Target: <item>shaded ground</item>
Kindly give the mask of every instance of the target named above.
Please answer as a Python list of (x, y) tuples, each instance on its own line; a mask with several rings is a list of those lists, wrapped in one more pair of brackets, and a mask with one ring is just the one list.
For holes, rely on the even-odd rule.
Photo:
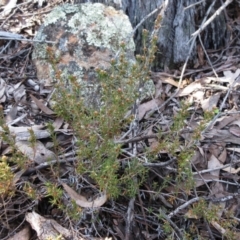
[[(38, 164), (25, 161), (21, 169), (11, 157), (12, 149), (2, 133), (1, 148), (1, 166), (0, 189), (6, 187), (8, 195), (2, 191), (0, 202), (0, 239), (8, 239), (22, 229), (29, 230), (22, 239), (37, 239), (37, 233), (31, 229), (26, 220), (33, 211), (50, 221), (55, 220), (63, 227), (69, 230), (74, 239), (211, 239), (239, 239), (239, 170), (240, 138), (239, 89), (240, 80), (238, 27), (239, 17), (230, 6), (227, 12), (230, 17), (229, 26), (232, 30), (232, 41), (223, 49), (207, 51), (212, 67), (201, 52), (195, 69), (188, 69), (184, 72), (183, 81), (179, 82), (181, 71), (177, 69), (167, 72), (151, 72), (156, 89), (155, 96), (142, 102), (139, 107), (141, 117), (137, 131), (137, 137), (126, 134), (129, 128), (122, 132), (121, 141), (123, 145), (119, 162), (130, 161), (134, 147), (136, 147), (138, 161), (149, 170), (143, 183), (136, 196), (130, 199), (123, 195), (115, 200), (109, 199), (99, 208), (76, 208), (76, 219), (69, 218), (64, 211), (51, 204), (52, 198), (47, 195), (47, 182), (53, 183), (56, 188), (63, 189), (57, 180), (68, 180), (76, 191), (82, 189), (82, 194), (88, 199), (98, 194), (97, 187), (88, 176), (80, 176), (75, 173), (76, 157), (72, 140), (74, 136), (69, 126), (60, 119), (55, 117), (47, 103), (51, 98), (52, 88), (44, 85), (37, 79), (35, 70), (31, 61), (32, 43), (7, 39), (1, 41), (0, 100), (4, 115), (4, 121), (8, 126), (16, 141), (29, 139), (28, 130), (22, 130), (23, 134), (19, 133), (20, 127), (43, 125), (43, 127), (34, 132), (40, 140), (45, 155), (55, 153), (59, 160), (44, 164), (40, 155)], [(21, 6), (22, 12), (16, 10), (0, 21), (4, 30), (24, 35), (30, 39), (35, 35), (34, 29), (40, 22), (43, 15), (51, 10), (54, 4), (46, 4), (38, 9), (36, 4), (31, 3)], [(44, 125), (49, 122), (53, 123), (60, 148), (59, 152), (54, 151), (52, 140)], [(14, 173), (14, 180), (7, 185), (4, 174)], [(65, 188), (63, 200), (67, 208), (71, 201)], [(54, 175), (56, 163), (61, 164), (58, 176)], [(154, 100), (158, 98), (162, 102), (157, 110)], [(10, 172), (2, 167), (6, 161), (10, 167)], [(186, 153), (189, 149), (189, 155), (184, 157), (182, 153)], [(179, 102), (185, 100), (185, 106)], [(178, 93), (173, 95), (178, 87)], [(46, 229), (44, 223), (41, 229)], [(54, 3), (60, 4), (61, 0)]]

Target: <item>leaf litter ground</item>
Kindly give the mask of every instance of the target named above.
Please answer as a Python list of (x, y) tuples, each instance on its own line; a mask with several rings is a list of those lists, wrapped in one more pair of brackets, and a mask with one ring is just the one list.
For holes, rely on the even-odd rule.
[[(185, 232), (197, 239), (220, 239), (224, 236), (228, 239), (239, 239), (239, 210), (240, 128), (239, 97), (240, 71), (238, 67), (239, 41), (234, 41), (224, 49), (208, 53), (213, 69), (199, 57), (199, 66), (184, 72), (183, 80), (179, 86), (180, 71), (170, 72), (152, 72), (151, 77), (155, 85), (155, 95), (143, 101), (139, 107), (139, 123), (137, 136), (132, 138), (126, 129), (115, 143), (123, 143), (121, 161), (131, 160), (132, 147), (136, 147), (138, 161), (150, 171), (138, 192), (137, 196), (131, 199), (124, 196), (114, 200), (106, 198), (106, 195), (99, 195), (89, 177), (76, 175), (75, 168), (76, 155), (73, 150), (74, 134), (68, 123), (56, 117), (48, 104), (53, 89), (38, 81), (30, 56), (33, 46), (29, 43), (2, 39), (4, 46), (3, 52), (5, 56), (1, 58), (0, 101), (4, 116), (4, 124), (8, 126), (10, 136), (14, 136), (15, 147), (25, 156), (23, 170), (9, 161), (10, 169), (14, 177), (9, 185), (8, 196), (1, 192), (0, 209), (0, 239), (9, 239), (14, 235), (21, 239), (44, 239), (40, 232), (53, 227), (66, 239), (167, 239), (183, 239)], [(81, 212), (77, 220), (72, 220), (61, 210), (51, 203), (51, 197), (47, 195), (47, 182), (53, 182), (64, 193), (63, 200), (68, 207), (72, 200), (78, 203), (76, 210)], [(7, 157), (11, 160), (12, 146), (1, 137), (1, 150), (2, 162)], [(181, 119), (182, 124), (175, 132), (172, 127), (182, 107), (182, 101), (186, 106), (186, 118)], [(47, 122), (52, 122), (59, 146), (58, 153), (54, 150), (51, 135), (46, 128)], [(181, 152), (187, 149), (195, 150), (189, 153), (189, 163), (181, 167)], [(8, 30), (17, 33), (23, 28), (14, 24), (10, 16)], [(25, 21), (26, 36), (33, 36), (31, 21)], [(24, 11), (35, 12), (33, 4), (25, 5)], [(58, 173), (60, 179), (53, 174), (53, 170), (57, 164), (61, 166)], [(34, 190), (34, 196), (30, 197), (25, 185)], [(188, 175), (192, 177), (193, 185), (187, 186)], [(34, 149), (28, 140), (35, 137)], [(46, 12), (50, 11), (53, 6), (46, 5)], [(67, 179), (69, 185), (58, 183)], [(212, 114), (208, 118), (203, 114), (208, 112)], [(7, 131), (2, 124), (1, 133)], [(197, 132), (200, 138), (193, 138)], [(164, 105), (168, 98), (173, 99)], [(172, 147), (175, 140), (178, 146)], [(178, 93), (172, 97), (178, 87)], [(237, 27), (232, 23), (233, 30)], [(70, 183), (75, 189), (69, 187)], [(0, 185), (4, 178), (0, 179)]]

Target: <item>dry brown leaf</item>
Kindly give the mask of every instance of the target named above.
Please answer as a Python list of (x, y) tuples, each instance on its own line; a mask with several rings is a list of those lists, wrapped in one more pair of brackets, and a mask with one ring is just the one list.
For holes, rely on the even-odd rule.
[(5, 117), (6, 121), (6, 124), (8, 124), (13, 121), (16, 117), (17, 115), (18, 109), (17, 105), (14, 105), (7, 114), (6, 119)]
[(202, 156), (200, 152), (201, 151), (195, 151), (195, 153), (191, 158), (190, 162), (192, 162), (190, 163), (195, 165), (198, 164), (202, 162)]
[(13, 183), (14, 186), (20, 179), (22, 175), (26, 170), (25, 169), (21, 169), (23, 170), (20, 170), (14, 174)]
[(30, 93), (31, 98), (41, 110), (45, 113), (49, 115), (55, 114), (52, 110), (45, 106), (42, 102), (32, 95)]
[(63, 118), (57, 117), (54, 122), (53, 125), (53, 126), (55, 130), (55, 131), (59, 129), (60, 129), (60, 128), (64, 122)]
[(227, 157), (227, 153), (226, 148), (224, 148), (221, 153), (218, 157), (218, 159), (223, 165), (226, 161)]
[(236, 126), (231, 126), (229, 129), (230, 132), (234, 135), (238, 137), (240, 137), (240, 127), (235, 125)]
[(22, 102), (26, 102), (26, 95), (25, 86), (23, 85), (19, 85), (21, 86), (17, 87), (13, 93), (13, 96), (16, 103)]
[(200, 175), (199, 174), (195, 174), (193, 177), (193, 178), (195, 182), (195, 187), (198, 187), (203, 185), (207, 183), (209, 183), (215, 180), (217, 180), (220, 178), (217, 176), (215, 176), (209, 173), (204, 173)]
[(239, 171), (240, 173), (240, 167), (236, 169), (232, 167), (227, 167), (223, 169), (221, 169), (230, 173), (237, 174)]
[[(151, 151), (154, 151), (152, 152), (157, 151), (155, 150), (159, 147), (159, 143), (160, 144), (157, 138), (152, 138), (148, 139), (148, 141)], [(153, 130), (152, 132), (152, 127), (150, 127), (149, 130), (148, 130), (146, 135), (149, 136), (154, 134)]]
[(213, 90), (221, 90), (226, 91), (230, 88), (228, 87), (222, 86), (218, 84), (210, 84), (206, 85), (209, 86), (207, 87)]
[[(212, 183), (211, 188), (211, 197), (218, 198), (220, 198), (225, 197), (224, 193), (224, 189), (222, 183), (217, 182), (213, 182), (215, 183)], [(226, 204), (226, 202), (224, 202), (214, 203), (210, 201), (209, 204), (209, 209), (212, 209), (212, 206), (217, 206), (217, 210), (218, 209), (216, 213), (215, 213), (219, 220), (221, 218), (225, 208)]]
[(17, 127), (9, 126), (9, 129), (11, 133), (16, 134), (20, 133), (21, 132), (28, 132), (30, 130), (34, 131), (42, 129), (44, 126), (42, 125), (34, 125), (30, 127)]
[[(25, 32), (30, 36), (33, 36), (34, 38), (35, 34), (35, 33), (32, 28), (25, 28), (24, 31)], [(32, 26), (31, 25), (31, 27), (32, 27)]]
[(217, 77), (219, 78), (212, 77), (208, 77), (208, 79), (214, 81), (223, 83), (227, 83), (232, 84), (237, 77), (238, 77), (240, 73), (240, 69), (237, 69), (235, 73), (234, 73), (229, 70), (223, 71), (224, 77)]
[(231, 151), (240, 153), (240, 148), (228, 148), (226, 149)]
[(88, 201), (84, 196), (80, 195), (77, 193), (71, 188), (66, 184), (64, 183), (62, 183), (62, 185), (67, 193), (69, 194), (70, 198), (74, 200), (78, 206), (86, 208), (94, 208), (102, 206), (107, 200), (107, 196), (106, 192), (103, 193), (101, 197), (99, 197), (96, 199), (92, 201)]
[(4, 10), (3, 11), (0, 15), (0, 16), (4, 18), (8, 15), (9, 15), (13, 8), (16, 6), (17, 0), (9, 0), (9, 3), (8, 1), (7, 5), (4, 6)]
[(4, 103), (6, 100), (5, 92), (6, 88), (6, 86), (7, 86), (5, 82), (1, 77), (0, 79), (0, 103)]
[(192, 94), (193, 99), (195, 99), (197, 101), (202, 102), (204, 98), (205, 92), (202, 90), (198, 90), (200, 91), (196, 91), (193, 93)]
[(204, 156), (205, 154), (202, 148), (200, 147), (198, 147), (199, 151), (195, 151), (195, 154), (191, 157), (190, 161), (192, 165), (193, 164), (196, 167), (198, 171), (205, 169), (206, 169), (207, 165), (205, 160), (204, 162)]
[(141, 120), (142, 120), (146, 113), (152, 110), (153, 109), (154, 109), (162, 104), (164, 102), (161, 99), (157, 98), (158, 99), (153, 99), (147, 102), (140, 104), (138, 111), (139, 111), (138, 119)]
[(223, 72), (224, 76), (224, 77), (219, 78), (223, 81), (221, 82), (227, 82), (231, 84), (235, 81), (235, 80), (240, 74), (240, 69), (237, 69), (235, 73), (231, 72), (230, 70), (226, 71)]
[(7, 99), (5, 95), (3, 95), (1, 99), (0, 97), (0, 103), (4, 103), (6, 100)]
[(173, 89), (172, 85), (168, 84), (167, 84), (164, 90), (165, 90), (163, 95), (161, 96), (164, 98), (161, 98), (165, 100), (165, 96), (171, 96), (172, 94), (172, 87)]
[(204, 134), (204, 137), (208, 138), (212, 138), (212, 141), (214, 141), (218, 142), (222, 141), (226, 143), (227, 143), (231, 142), (229, 143), (239, 144), (240, 140), (240, 138), (236, 137), (227, 130), (220, 130), (213, 128), (213, 129), (209, 131)]
[(235, 117), (235, 121), (233, 121), (231, 125), (236, 125), (240, 127), (240, 119), (239, 121), (240, 117), (238, 114), (233, 117)]
[(56, 155), (51, 151), (46, 148), (45, 147), (40, 141), (36, 141), (36, 143), (34, 143), (34, 147), (28, 142), (30, 141), (17, 141), (16, 143), (16, 147), (25, 155), (31, 160), (37, 163), (38, 164), (40, 164), (48, 161), (55, 160), (57, 159)]
[[(48, 130), (34, 130), (33, 132), (35, 136), (36, 139), (41, 139), (46, 138), (50, 136), (50, 134)], [(20, 132), (16, 134), (15, 139), (16, 141), (25, 140), (30, 140), (31, 136), (32, 135), (28, 132)]]
[(201, 101), (201, 105), (204, 111), (211, 111), (215, 108), (216, 108), (217, 105), (220, 97), (221, 96), (221, 92), (219, 93), (217, 93), (213, 95), (208, 98)]
[(222, 143), (221, 142), (214, 144), (210, 144), (208, 147), (208, 151), (216, 157), (218, 158), (219, 156), (222, 152), (225, 146), (225, 143)]
[(163, 91), (162, 81), (159, 79), (156, 81), (154, 81), (155, 85), (155, 98), (157, 98), (162, 95)]
[(218, 129), (222, 129), (223, 128), (229, 124), (231, 123), (235, 124), (234, 123), (238, 116), (234, 115), (230, 115), (232, 116), (224, 116), (217, 119), (215, 123), (214, 127)]
[[(208, 160), (208, 169), (213, 169), (218, 168), (223, 166), (223, 165), (213, 154), (209, 157), (211, 158)], [(217, 176), (218, 178), (220, 171), (221, 170), (213, 170), (215, 171), (211, 171), (210, 174), (214, 176)]]
[[(166, 83), (172, 85), (176, 87), (178, 87), (179, 83), (180, 82), (175, 82), (177, 81), (173, 80), (173, 78), (167, 77), (161, 77), (161, 81), (164, 83)], [(180, 84), (179, 88), (182, 89), (183, 88), (183, 84)]]
[(197, 146), (198, 149), (201, 155), (204, 156), (204, 151), (202, 147)]
[[(16, 127), (10, 126), (8, 127), (10, 132), (12, 136), (14, 136), (16, 141), (25, 140), (29, 140), (31, 136), (29, 130), (33, 131), (34, 134), (36, 139), (40, 139), (49, 137), (50, 135), (49, 131), (47, 130), (40, 130), (45, 126), (41, 125), (34, 125), (30, 127)], [(3, 130), (1, 126), (0, 128), (0, 132), (4, 131)]]
[(203, 78), (205, 79), (200, 79), (195, 81), (191, 83), (183, 89), (179, 91), (179, 92), (177, 96), (186, 96), (194, 92), (194, 91), (199, 90), (205, 87), (205, 85), (211, 82), (212, 81), (207, 78)]
[(193, 82), (183, 89), (179, 91), (181, 92), (178, 93), (179, 98), (181, 96), (186, 96), (197, 90), (201, 89), (203, 87), (200, 81), (196, 81), (194, 82)]
[(208, 150), (210, 154), (214, 155), (221, 163), (225, 163), (227, 155), (227, 152), (225, 147), (226, 145), (226, 143), (222, 142), (219, 141), (219, 142), (215, 144), (211, 144), (208, 146)]

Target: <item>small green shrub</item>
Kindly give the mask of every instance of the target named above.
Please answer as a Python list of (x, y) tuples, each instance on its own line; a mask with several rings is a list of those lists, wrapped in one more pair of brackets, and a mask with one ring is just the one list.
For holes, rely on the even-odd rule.
[(13, 182), (14, 176), (8, 164), (7, 163), (7, 158), (6, 156), (2, 156), (0, 162), (0, 195), (2, 198), (6, 196), (10, 195), (14, 193), (14, 184)]
[[(119, 157), (121, 153), (121, 145), (114, 142), (114, 138), (120, 135), (122, 130), (129, 125), (134, 118), (134, 114), (126, 118), (126, 113), (134, 104), (137, 99), (142, 97), (139, 88), (144, 86), (145, 83), (150, 80), (149, 73), (156, 49), (156, 36), (151, 40), (149, 48), (147, 41), (148, 31), (143, 31), (144, 41), (143, 55), (137, 55), (135, 63), (130, 63), (126, 57), (125, 42), (120, 44), (121, 50), (119, 58), (111, 61), (111, 69), (107, 71), (100, 69), (97, 70), (101, 87), (101, 106), (97, 108), (86, 106), (81, 91), (81, 85), (74, 76), (69, 76), (69, 81), (71, 84), (71, 90), (65, 88), (65, 82), (61, 79), (58, 71), (56, 77), (58, 80), (54, 97), (55, 104), (54, 109), (55, 113), (69, 123), (74, 131), (77, 141), (77, 156), (78, 160), (77, 167), (77, 172), (79, 175), (87, 174), (94, 180), (101, 190), (106, 190), (110, 197), (117, 197), (121, 194), (128, 196), (135, 195), (146, 174), (147, 170), (135, 159), (129, 159), (123, 168)], [(49, 59), (54, 59), (51, 49), (48, 49)], [(56, 62), (52, 61), (53, 68), (56, 69), (54, 66)]]

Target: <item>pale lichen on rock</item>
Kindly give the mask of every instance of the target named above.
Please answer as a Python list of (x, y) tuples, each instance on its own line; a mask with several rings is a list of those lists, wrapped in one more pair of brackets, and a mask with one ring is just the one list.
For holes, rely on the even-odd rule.
[[(52, 41), (56, 44), (45, 43), (36, 43), (32, 56), (37, 69), (37, 75), (40, 80), (44, 80), (46, 85), (52, 85), (53, 82), (56, 82), (56, 71), (59, 71), (61, 79), (65, 82), (67, 87), (71, 89), (69, 81), (69, 76), (75, 76), (81, 87), (81, 95), (88, 106), (101, 106), (100, 89), (96, 72), (97, 68), (106, 70), (110, 68), (110, 60), (115, 57), (119, 50), (121, 42), (125, 42), (125, 53), (129, 62), (128, 67), (135, 62), (134, 52), (135, 46), (133, 38), (129, 38), (132, 32), (132, 28), (128, 17), (121, 11), (117, 11), (112, 7), (108, 7), (99, 3), (94, 4), (80, 4), (76, 5), (66, 4), (56, 7), (46, 18), (44, 23), (40, 28), (34, 40), (47, 41)], [(55, 67), (49, 58), (48, 46), (54, 54)], [(132, 91), (136, 91), (139, 79), (136, 79), (136, 86), (130, 86), (126, 83), (124, 88), (130, 87)], [(150, 87), (146, 87), (142, 92), (142, 98), (153, 93), (148, 94)], [(154, 92), (154, 86), (152, 81), (148, 81), (146, 85), (151, 85), (151, 92)], [(123, 76), (121, 87), (127, 80)]]
[(37, 75), (39, 79), (44, 80), (47, 85), (51, 85), (55, 78), (56, 73), (50, 63), (48, 57), (47, 49), (49, 46), (59, 60), (54, 68), (61, 71), (61, 79), (67, 82), (70, 75), (75, 76), (80, 84), (84, 97), (87, 103), (99, 104), (99, 85), (97, 81), (96, 68), (105, 69), (109, 69), (111, 59), (115, 57), (120, 47), (121, 41), (126, 42), (126, 50), (129, 61), (134, 61), (134, 55), (135, 45), (133, 39), (129, 37), (132, 31), (132, 26), (127, 16), (121, 11), (117, 11), (112, 7), (108, 7), (99, 3), (92, 4), (87, 3), (78, 5), (66, 4), (56, 7), (46, 18), (44, 23), (40, 28), (34, 40), (43, 41), (52, 41), (56, 44), (42, 43), (36, 42), (32, 57), (37, 69)]

